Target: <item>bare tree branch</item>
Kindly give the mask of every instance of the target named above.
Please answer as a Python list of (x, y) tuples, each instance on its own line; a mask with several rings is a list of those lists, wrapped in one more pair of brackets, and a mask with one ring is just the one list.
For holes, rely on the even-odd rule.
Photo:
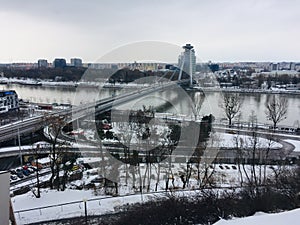
[(273, 129), (275, 129), (278, 123), (285, 119), (286, 119), (287, 114), (288, 102), (287, 98), (286, 98), (282, 96), (276, 96), (274, 95), (266, 101), (265, 106), (266, 108), (265, 113), (267, 117), (267, 119), (273, 122)]
[(219, 105), (224, 111), (227, 118), (229, 122), (229, 127), (230, 125), (231, 127), (233, 118), (239, 113), (242, 105), (242, 101), (239, 95), (240, 94), (235, 94), (225, 93)]

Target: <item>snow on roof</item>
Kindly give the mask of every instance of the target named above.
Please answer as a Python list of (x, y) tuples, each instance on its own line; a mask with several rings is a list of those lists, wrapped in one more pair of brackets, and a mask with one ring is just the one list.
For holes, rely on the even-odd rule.
[(50, 158), (48, 157), (44, 157), (46, 158), (42, 158), (38, 159), (38, 162), (42, 164), (45, 164), (50, 162)]

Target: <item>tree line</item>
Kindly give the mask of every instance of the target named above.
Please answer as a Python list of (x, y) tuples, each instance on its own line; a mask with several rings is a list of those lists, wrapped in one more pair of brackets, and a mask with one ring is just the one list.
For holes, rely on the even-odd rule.
[(58, 78), (59, 78), (60, 81), (79, 81), (86, 70), (86, 68), (76, 67), (65, 67), (63, 68), (34, 68), (26, 70), (25, 69), (7, 68), (3, 68), (2, 67), (1, 72), (3, 72), (5, 77), (12, 78), (21, 78), (19, 79), (26, 78), (36, 79), (47, 80), (54, 80)]
[[(62, 68), (33, 68), (29, 69), (9, 68), (0, 68), (0, 72), (3, 72), (4, 77), (13, 78), (18, 78), (20, 79), (27, 78), (45, 80), (71, 81), (79, 81), (83, 78), (86, 81), (94, 81), (101, 77), (108, 78), (107, 82), (114, 83), (128, 83), (144, 77), (156, 76), (174, 80), (178, 79), (179, 71), (170, 71), (166, 72), (160, 71), (141, 71), (137, 69), (133, 70), (126, 68), (121, 69), (117, 70), (111, 69), (95, 69), (80, 67), (66, 67)], [(189, 76), (183, 71), (182, 79), (187, 79)], [(86, 75), (83, 77), (84, 73)]]

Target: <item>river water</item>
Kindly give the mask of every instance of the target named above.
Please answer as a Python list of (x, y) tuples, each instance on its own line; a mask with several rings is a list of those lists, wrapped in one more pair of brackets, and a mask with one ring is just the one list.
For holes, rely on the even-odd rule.
[[(221, 99), (221, 93), (217, 92), (209, 92), (202, 95), (198, 92), (190, 92), (187, 96), (180, 91), (172, 89), (153, 94), (147, 97), (142, 98), (118, 107), (124, 109), (137, 109), (142, 107), (142, 105), (152, 105), (156, 106), (163, 105), (160, 111), (167, 112), (171, 112), (179, 114), (183, 114), (192, 116), (193, 114), (188, 96), (192, 99), (204, 99), (199, 115), (202, 116), (211, 113), (218, 119), (225, 118), (224, 111), (220, 108), (219, 103)], [(94, 88), (55, 87), (33, 86), (27, 86), (15, 84), (8, 85), (0, 85), (0, 90), (4, 90), (11, 89), (15, 90), (20, 98), (33, 102), (44, 103), (54, 103), (77, 104), (94, 101), (103, 98), (108, 97), (122, 93), (122, 90), (107, 88), (102, 88), (100, 89)], [(240, 95), (243, 103), (241, 109), (240, 121), (248, 121), (252, 110), (257, 116), (258, 122), (263, 123), (271, 123), (266, 119), (265, 110), (265, 102), (271, 94), (253, 93), (241, 93)], [(293, 126), (298, 127), (300, 122), (300, 95), (284, 95), (289, 101), (287, 118), (278, 125)]]

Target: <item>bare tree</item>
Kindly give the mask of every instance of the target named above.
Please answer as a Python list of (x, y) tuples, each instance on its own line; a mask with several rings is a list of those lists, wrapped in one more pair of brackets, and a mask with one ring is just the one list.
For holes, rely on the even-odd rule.
[(181, 128), (179, 125), (175, 124), (172, 124), (169, 126), (170, 130), (169, 134), (165, 137), (165, 148), (166, 146), (165, 154), (167, 157), (166, 161), (166, 165), (164, 165), (165, 169), (165, 173), (166, 177), (165, 188), (166, 192), (169, 188), (169, 181), (171, 178), (172, 182), (174, 188), (174, 175), (172, 169), (172, 153), (176, 147), (179, 142), (180, 137), (181, 133)]
[(265, 105), (266, 109), (265, 114), (266, 112), (267, 119), (273, 122), (273, 129), (275, 129), (278, 123), (285, 119), (286, 119), (288, 104), (288, 99), (282, 96), (276, 96), (274, 95), (266, 101)]
[[(249, 190), (253, 195), (253, 196), (263, 190), (259, 188), (266, 185), (268, 176), (267, 167), (270, 162), (270, 152), (274, 143), (275, 143), (274, 138), (272, 134), (268, 134), (265, 142), (259, 138), (259, 134), (257, 132), (257, 117), (253, 111), (249, 117), (249, 122), (251, 125), (251, 134), (246, 138), (241, 138), (237, 136), (236, 140), (237, 140), (236, 146), (237, 148), (238, 166), (240, 174), (241, 180), (241, 186), (243, 186), (244, 180), (248, 186)], [(240, 170), (240, 163), (242, 163), (242, 166), (245, 177), (244, 178)], [(246, 169), (245, 165), (246, 160), (249, 164)]]
[(33, 190), (33, 194), (34, 194), (36, 198), (40, 198), (41, 197), (40, 190), (40, 184), (39, 169), (39, 165), (38, 158), (41, 153), (42, 155), (42, 150), (40, 146), (40, 144), (38, 144), (35, 148), (33, 147), (35, 166), (36, 166), (36, 182), (37, 180), (36, 189), (36, 194)]
[(239, 95), (240, 94), (235, 94), (225, 93), (219, 105), (224, 111), (229, 122), (229, 127), (230, 125), (231, 127), (233, 118), (240, 112), (241, 104), (242, 106), (242, 101)]
[(241, 168), (241, 166), (245, 161), (244, 154), (245, 156), (244, 149), (244, 142), (243, 138), (240, 137), (239, 132), (237, 135), (233, 137), (233, 140), (236, 151), (236, 161), (238, 169), (239, 176), (240, 182), (241, 187), (242, 187), (244, 182), (243, 175)]
[[(119, 123), (119, 129), (125, 132), (122, 132), (118, 133), (118, 140), (120, 144), (122, 144), (124, 154), (123, 159), (124, 157), (125, 175), (125, 183), (126, 187), (128, 185), (129, 173), (129, 167), (131, 170), (135, 179), (135, 174), (133, 170), (132, 169), (133, 167), (130, 168), (130, 150), (132, 140), (134, 132), (133, 129), (133, 124), (131, 123)], [(133, 181), (133, 187), (135, 187), (135, 180), (134, 178)]]
[(50, 167), (51, 171), (50, 184), (50, 188), (53, 190), (54, 186), (55, 181), (57, 185), (57, 190), (59, 190), (60, 186), (59, 170), (60, 168), (60, 161), (64, 153), (62, 145), (65, 144), (60, 142), (59, 137), (61, 133), (63, 128), (66, 124), (65, 119), (63, 116), (59, 116), (49, 115), (50, 116), (45, 116), (45, 125), (47, 126), (48, 130), (48, 136), (47, 136), (49, 140), (51, 145), (50, 150)]

